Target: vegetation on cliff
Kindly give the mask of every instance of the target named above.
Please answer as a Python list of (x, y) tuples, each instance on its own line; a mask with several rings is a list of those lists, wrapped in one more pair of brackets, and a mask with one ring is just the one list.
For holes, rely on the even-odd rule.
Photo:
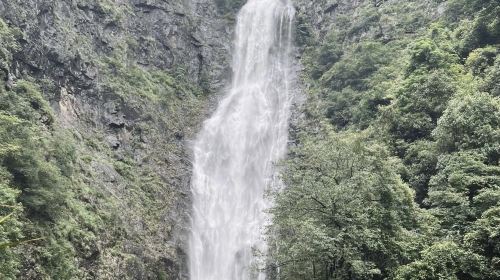
[[(307, 25), (307, 13), (299, 14), (298, 41), (305, 50), (302, 60), (305, 67), (303, 79), (309, 85), (305, 114), (298, 126), (297, 143), (284, 167), (284, 180), (288, 187), (276, 195), (275, 228), (278, 242), (273, 254), (282, 279), (498, 279), (500, 275), (500, 164), (500, 97), (498, 92), (500, 57), (500, 8), (497, 1), (479, 0), (451, 0), (447, 1), (362, 1), (354, 9), (338, 12), (324, 38), (314, 36), (313, 27)], [(346, 1), (337, 1), (338, 8)]]
[[(172, 181), (178, 180), (180, 166), (161, 166), (165, 156), (175, 163), (183, 152), (178, 142), (184, 137), (183, 133), (198, 123), (206, 96), (200, 85), (187, 81), (188, 74), (180, 67), (173, 71), (143, 67), (128, 58), (138, 46), (135, 39), (125, 37), (108, 53), (86, 57), (87, 65), (95, 66), (100, 75), (93, 98), (97, 101), (87, 112), (75, 112), (75, 96), (92, 86), (73, 83), (65, 84), (50, 75), (49, 71), (41, 78), (19, 67), (19, 60), (25, 51), (20, 44), (26, 43), (26, 36), (20, 28), (8, 24), (0, 18), (0, 279), (129, 279), (152, 278), (165, 279), (178, 272), (173, 245), (167, 245), (175, 225), (164, 216), (176, 202), (174, 198), (181, 189), (175, 190)], [(102, 118), (104, 128), (82, 113), (97, 114), (100, 109), (106, 113)], [(46, 67), (51, 71), (74, 71), (74, 64), (66, 65), (61, 61), (56, 67)], [(89, 39), (68, 29), (57, 34), (68, 37), (75, 36), (81, 41)], [(109, 3), (100, 13), (108, 15), (119, 12), (115, 4)], [(153, 246), (151, 239), (163, 245), (153, 251), (138, 249), (140, 245)], [(150, 145), (154, 152), (145, 151), (145, 145)], [(78, 128), (77, 121), (87, 122)], [(124, 151), (122, 145), (133, 146)], [(69, 52), (80, 53), (76, 47)]]

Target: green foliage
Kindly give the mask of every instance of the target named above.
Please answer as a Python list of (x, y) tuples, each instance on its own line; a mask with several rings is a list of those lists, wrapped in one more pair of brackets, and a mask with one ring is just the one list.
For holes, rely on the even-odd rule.
[(7, 91), (3, 89), (0, 89), (0, 94), (2, 98), (0, 100), (0, 110), (16, 116), (23, 120), (31, 122), (40, 122), (48, 126), (52, 124), (54, 120), (48, 102), (42, 97), (41, 93), (32, 82), (21, 80), (20, 79), (12, 89), (12, 91)]
[[(0, 164), (0, 277), (6, 279), (15, 279), (19, 272), (21, 261), (17, 254), (11, 248), (14, 242), (24, 237), (22, 232), (23, 222), (21, 219), (22, 206), (18, 201), (20, 191), (10, 184), (13, 176), (4, 165)], [(5, 113), (1, 108), (5, 106), (0, 105), (0, 161), (7, 155), (18, 152), (21, 148), (16, 138), (12, 139), (12, 132), (17, 130), (21, 126), (23, 121), (17, 117)], [(0, 18), (0, 96), (3, 104), (4, 96), (4, 82), (7, 78), (8, 70), (11, 62), (12, 56), (10, 51), (15, 47), (14, 39), (11, 31), (4, 22)]]
[(313, 33), (312, 28), (305, 18), (304, 14), (299, 13), (296, 15), (295, 24), (295, 42), (297, 46), (304, 47), (311, 44), (314, 40), (314, 36)]
[(396, 280), (446, 280), (473, 279), (488, 279), (483, 277), (480, 270), (484, 265), (484, 261), (480, 256), (464, 250), (458, 245), (452, 242), (444, 241), (433, 245), (423, 251), (421, 260), (402, 266), (398, 269), (394, 278)]
[(497, 4), (496, 8), (495, 6), (484, 9), (477, 13), (475, 19), (471, 22), (469, 27), (464, 30), (460, 30), (459, 36), (460, 42), (458, 46), (459, 53), (464, 57), (475, 49), (494, 44), (500, 44), (500, 8)]
[[(310, 98), (305, 110), (305, 125), (299, 126), (298, 146), (292, 150), (284, 170), (286, 187), (277, 197), (274, 212), (278, 238), (275, 256), (282, 278), (290, 279), (498, 279), (500, 268), (499, 245), (500, 165), (500, 108), (499, 104), (500, 64), (499, 47), (500, 21), (498, 0), (450, 0), (446, 1), (415, 1), (386, 2), (360, 1), (354, 12), (338, 10), (329, 35), (306, 43), (306, 51), (303, 60), (307, 73), (305, 79), (310, 88)], [(373, 198), (390, 197), (385, 203)], [(335, 126), (326, 129), (325, 120)], [(415, 190), (415, 198), (405, 183)], [(436, 12), (438, 3), (444, 12)]]
[[(194, 119), (193, 113), (198, 111), (202, 104), (202, 100), (205, 98), (204, 91), (200, 86), (187, 80), (188, 74), (182, 67), (178, 67), (173, 74), (163, 70), (154, 70), (143, 68), (142, 66), (128, 62), (127, 54), (128, 50), (126, 46), (124, 49), (115, 52), (99, 61), (99, 65), (102, 70), (103, 77), (100, 83), (103, 88), (112, 95), (123, 100), (128, 104), (149, 104), (161, 105), (161, 112), (169, 116), (168, 121), (168, 125), (170, 132), (183, 130), (187, 122), (185, 121)], [(151, 113), (150, 118), (159, 121), (160, 117)]]
[(428, 185), (431, 178), (435, 173), (435, 168), (438, 161), (438, 154), (436, 150), (436, 146), (434, 142), (426, 140), (421, 140), (415, 142), (408, 146), (403, 161), (406, 168), (402, 175), (403, 179), (409, 183), (412, 186), (416, 193), (416, 201), (420, 203), (426, 198), (428, 190)]
[(500, 183), (500, 167), (487, 165), (484, 157), (473, 152), (459, 152), (448, 155), (441, 156), (437, 166), (438, 172), (430, 181), (429, 195), (427, 202), (432, 208), (431, 210), (434, 215), (439, 218), (444, 229), (463, 234), (474, 220), (480, 217), (483, 211), (499, 203), (498, 196), (498, 187)]
[(340, 47), (337, 40), (333, 38), (327, 41), (324, 45), (320, 46), (318, 50), (314, 54), (313, 60), (316, 62), (314, 67), (311, 71), (312, 78), (317, 79), (321, 78), (322, 75), (341, 59), (343, 52)]
[[(366, 122), (370, 121), (375, 115), (381, 105), (386, 105), (390, 102), (383, 90), (384, 84), (378, 84), (375, 88), (373, 86), (380, 76), (390, 74), (387, 65), (390, 60), (386, 55), (390, 48), (377, 42), (370, 42), (360, 43), (358, 47), (352, 52), (344, 53), (339, 49), (338, 45), (335, 41), (331, 41), (320, 49), (319, 53), (314, 56), (317, 61), (316, 66), (312, 68), (311, 74), (312, 78), (321, 75), (319, 79), (327, 98), (326, 107), (327, 105), (326, 114), (333, 124), (340, 128), (353, 124), (357, 124), (364, 127)], [(323, 69), (328, 69), (325, 73)]]
[[(386, 50), (383, 45), (377, 42), (367, 42), (365, 43), (361, 43), (350, 53), (345, 54), (343, 58), (338, 62), (333, 64), (331, 68), (328, 71), (324, 73), (320, 80), (334, 90), (339, 90), (346, 87), (351, 87), (358, 90), (366, 89), (366, 84), (365, 79), (369, 76), (388, 60), (385, 52)], [(326, 62), (320, 62), (324, 64)]]
[[(465, 245), (477, 254), (482, 255), (486, 259), (487, 265), (485, 269), (485, 274), (489, 276), (492, 279), (496, 279), (500, 278), (500, 234), (499, 236), (500, 228), (500, 208), (497, 203), (497, 206), (491, 208), (483, 213), (481, 218), (476, 221), (469, 232), (464, 236)], [(499, 194), (497, 192), (497, 200)]]
[[(1, 241), (8, 246), (0, 249), (5, 252), (1, 265), (5, 267), (5, 277), (15, 278), (20, 260), (24, 258), (22, 251), (18, 251), (17, 247), (33, 246), (31, 258), (35, 258), (39, 264), (44, 264), (39, 270), (40, 275), (44, 275), (48, 278), (69, 279), (74, 269), (72, 245), (61, 235), (57, 240), (54, 233), (58, 232), (58, 226), (66, 217), (68, 203), (71, 196), (71, 183), (69, 177), (72, 173), (72, 167), (75, 156), (74, 149), (67, 135), (53, 127), (52, 114), (50, 108), (37, 89), (32, 84), (25, 81), (19, 81), (12, 91), (0, 90), (0, 142), (2, 143), (0, 157), (0, 166), (2, 173), (2, 180), (0, 186), (0, 193), (3, 193), (1, 205), (5, 205), (9, 208), (14, 207), (15, 215), (9, 218), (5, 224), (0, 226)], [(37, 241), (42, 237), (45, 241)]]
[[(3, 78), (0, 82), (0, 279), (17, 279), (21, 270), (27, 265), (42, 279), (72, 279), (77, 273), (75, 259), (78, 242), (68, 237), (77, 235), (90, 235), (88, 229), (95, 230), (82, 220), (85, 212), (78, 208), (82, 203), (73, 199), (73, 187), (74, 164), (77, 158), (72, 136), (57, 125), (51, 108), (39, 89), (34, 83), (26, 80), (18, 80), (7, 88)], [(13, 37), (3, 22), (0, 22), (0, 42), (9, 42)], [(14, 51), (15, 44), (7, 45), (2, 51)], [(7, 74), (10, 60), (2, 60), (7, 63)], [(3, 57), (12, 58), (10, 53)], [(86, 242), (93, 243), (95, 239)]]
[(441, 119), (439, 120), (439, 124), (433, 134), (436, 139), (439, 148), (443, 151), (449, 152), (472, 149), (479, 149), (484, 153), (491, 157), (492, 161), (498, 161), (500, 150), (500, 98), (484, 93), (478, 93), (464, 96), (460, 95), (450, 103)]
[(493, 65), (498, 51), (495, 47), (489, 46), (488, 47), (475, 49), (469, 55), (467, 59), (465, 64), (470, 71), (471, 71), (473, 75), (482, 75), (485, 71), (487, 69)]
[(440, 48), (433, 40), (429, 39), (424, 39), (419, 41), (418, 41), (411, 47), (410, 52), (410, 65), (408, 71), (412, 72), (418, 69), (432, 70), (435, 69), (448, 68), (450, 64), (458, 61), (458, 57)]
[(451, 0), (447, 12), (450, 16), (454, 15), (455, 20), (461, 16), (470, 16), (475, 14), (480, 11), (491, 11), (491, 9), (495, 8), (498, 4), (496, 0)]
[(383, 145), (368, 139), (366, 135), (348, 132), (336, 133), (324, 125), (324, 130), (312, 138), (306, 134), (300, 137), (300, 146), (293, 150), (294, 157), (287, 164), (285, 175), (286, 191), (278, 194), (273, 212), (275, 218), (274, 223), (278, 232), (277, 261), (280, 266), (280, 276), (289, 279), (370, 279), (387, 277), (390, 271), (405, 260), (400, 257), (413, 253), (406, 251), (403, 244), (406, 238), (411, 239), (418, 227), (418, 211), (413, 201), (413, 194), (394, 171), (398, 169), (398, 161), (390, 157)]
[(456, 91), (456, 84), (453, 78), (453, 73), (439, 69), (431, 71), (414, 72), (403, 81), (400, 88), (396, 89), (396, 100), (388, 110), (385, 116), (390, 134), (396, 138), (408, 142), (412, 142), (429, 136), (435, 127), (439, 118), (445, 110), (447, 102)]
[(0, 18), (0, 80), (5, 81), (7, 78), (9, 67), (12, 61), (12, 52), (18, 48), (18, 44), (15, 40), (15, 31), (8, 27), (6, 23)]
[(500, 55), (497, 55), (493, 66), (490, 67), (485, 70), (485, 77), (481, 85), (480, 86), (480, 90), (485, 92), (489, 92), (492, 95), (496, 96), (500, 96)]
[(16, 254), (9, 249), (11, 242), (22, 239), (23, 235), (22, 231), (23, 223), (20, 219), (20, 214), (22, 211), (22, 207), (16, 200), (20, 192), (7, 185), (4, 182), (8, 181), (9, 174), (4, 170), (0, 168), (0, 221), (0, 277), (7, 279), (14, 279), (19, 272), (20, 260), (16, 255)]
[(177, 98), (184, 95), (199, 94), (198, 90), (193, 87), (191, 87), (186, 83), (180, 83), (173, 77), (167, 73), (160, 71), (146, 71), (136, 66), (124, 66), (120, 65), (115, 67), (113, 76), (110, 75), (108, 84), (114, 92), (124, 95), (137, 95), (155, 100), (167, 100)]
[[(12, 176), (9, 183), (22, 190), (20, 200), (31, 214), (45, 219), (54, 220), (60, 211), (60, 204), (64, 203), (66, 194), (65, 187), (67, 178), (63, 176), (62, 172), (71, 173), (70, 168), (73, 152), (56, 136), (52, 137), (44, 130), (49, 129), (54, 120), (47, 102), (42, 97), (40, 92), (31, 84), (25, 81), (19, 81), (12, 91), (0, 90), (0, 112), (5, 116), (0, 119), (0, 124), (7, 133), (3, 133), (1, 142), (12, 147), (19, 147), (8, 149), (1, 157), (1, 164)], [(42, 124), (45, 128), (38, 126)], [(48, 157), (49, 153), (53, 156)]]

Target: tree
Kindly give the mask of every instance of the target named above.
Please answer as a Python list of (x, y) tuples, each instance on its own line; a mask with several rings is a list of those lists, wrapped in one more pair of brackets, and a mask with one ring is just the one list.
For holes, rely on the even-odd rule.
[(486, 69), (485, 73), (485, 77), (480, 87), (480, 90), (487, 92), (494, 96), (500, 97), (500, 55), (497, 55), (494, 64), (490, 67)]
[(275, 257), (280, 268), (280, 275), (285, 279), (382, 279), (412, 254), (411, 246), (405, 247), (406, 242), (417, 238), (418, 234), (414, 231), (418, 226), (418, 211), (413, 201), (413, 192), (401, 180), (395, 171), (399, 168), (399, 163), (389, 155), (385, 147), (379, 143), (368, 139), (365, 133), (335, 133), (325, 124), (322, 132), (315, 136), (301, 135), (300, 140), (301, 145), (292, 151), (293, 156), (287, 163), (284, 179), (287, 187), (284, 191), (277, 194), (276, 205), (273, 210), (275, 227), (278, 233)]
[(500, 148), (500, 98), (484, 93), (475, 93), (473, 94), (459, 95), (451, 101), (445, 112), (440, 120), (436, 129), (432, 134), (436, 139), (438, 147), (442, 152), (450, 153), (455, 151), (476, 150), (482, 154), (488, 156), (490, 163), (498, 163)]
[(430, 247), (422, 251), (422, 258), (419, 260), (398, 268), (393, 279), (398, 280), (449, 280), (484, 279), (479, 268), (484, 267), (484, 260), (479, 256), (463, 249), (455, 243), (450, 241), (444, 241), (436, 243)]
[(441, 221), (442, 228), (450, 234), (463, 234), (467, 232), (472, 223), (481, 216), (484, 211), (499, 203), (500, 193), (498, 187), (500, 184), (500, 166), (494, 165), (488, 165), (486, 157), (474, 152), (456, 152), (448, 155), (444, 155), (439, 158), (437, 174), (432, 177), (429, 189), (429, 197), (425, 202), (431, 208), (431, 212)]
[[(485, 257), (487, 264), (484, 274), (488, 275), (492, 279), (500, 279), (500, 234), (499, 236), (500, 228), (500, 208), (498, 205), (491, 208), (483, 213), (482, 217), (475, 222), (468, 234), (465, 235), (465, 245), (472, 251)], [(497, 200), (500, 195), (500, 192), (496, 192)]]

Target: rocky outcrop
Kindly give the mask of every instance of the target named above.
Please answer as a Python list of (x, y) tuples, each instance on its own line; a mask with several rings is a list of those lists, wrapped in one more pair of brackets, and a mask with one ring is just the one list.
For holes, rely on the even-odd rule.
[[(99, 58), (126, 49), (127, 60), (145, 67), (169, 70), (182, 68), (191, 80), (198, 83), (203, 79), (210, 81), (219, 81), (226, 76), (228, 48), (230, 47), (230, 24), (219, 16), (213, 3), (207, 0), (189, 1), (134, 0), (126, 1), (99, 0), (85, 1), (81, 0), (59, 1), (27, 0), (29, 1), (1, 1), (0, 6), (0, 15), (10, 25), (18, 27), (22, 31), (21, 42), (23, 49), (17, 56), (17, 74), (29, 74), (35, 77), (51, 77), (62, 85), (67, 84), (77, 89), (88, 89), (98, 83), (99, 67)], [(212, 90), (220, 84), (208, 83)]]
[[(221, 14), (212, 0), (82, 0), (60, 1), (38, 0), (14, 1), (0, 1), (0, 17), (13, 29), (17, 30), (17, 38), (20, 48), (15, 54), (11, 69), (7, 69), (10, 85), (20, 79), (30, 80), (38, 85), (53, 108), (59, 129), (69, 131), (78, 153), (77, 169), (72, 179), (75, 197), (83, 208), (89, 209), (96, 226), (88, 230), (90, 239), (85, 242), (77, 238), (71, 241), (76, 251), (77, 279), (186, 279), (185, 255), (186, 229), (189, 218), (189, 181), (190, 177), (189, 142), (194, 136), (209, 109), (208, 101), (226, 85), (230, 72), (229, 64), (233, 22)], [(28, 262), (23, 268), (24, 279), (38, 278), (35, 265)]]

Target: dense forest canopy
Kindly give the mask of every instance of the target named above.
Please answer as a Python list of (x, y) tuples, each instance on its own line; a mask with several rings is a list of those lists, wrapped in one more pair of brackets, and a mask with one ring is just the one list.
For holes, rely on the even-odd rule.
[(348, 11), (323, 38), (315, 37), (306, 22), (300, 26), (297, 40), (305, 49), (303, 78), (309, 86), (305, 114), (297, 128), (297, 142), (284, 166), (284, 179), (288, 188), (276, 194), (275, 221), (273, 231), (277, 233), (273, 269), (279, 269), (282, 279), (498, 279), (500, 275), (500, 96), (498, 91), (500, 62), (500, 6), (498, 1), (452, 0), (448, 1), (382, 1), (362, 1), (355, 14)]

